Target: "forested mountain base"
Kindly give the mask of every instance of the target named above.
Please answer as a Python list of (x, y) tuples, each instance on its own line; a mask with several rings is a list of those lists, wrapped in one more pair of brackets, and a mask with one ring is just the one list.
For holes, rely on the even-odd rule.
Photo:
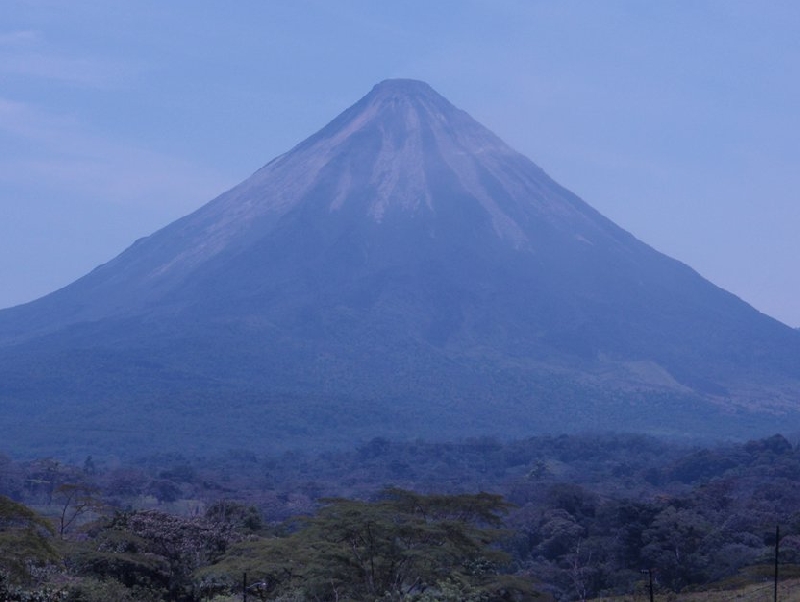
[(49, 459), (22, 461), (0, 456), (0, 600), (82, 601), (241, 600), (244, 572), (250, 600), (586, 600), (605, 596), (609, 600), (645, 599), (645, 569), (653, 572), (655, 591), (661, 599), (720, 601), (711, 590), (760, 592), (772, 580), (776, 527), (780, 525), (779, 564), (783, 590), (794, 586), (800, 561), (800, 450), (781, 434), (748, 443), (691, 448), (640, 435), (587, 435), (534, 438), (506, 443), (487, 438), (450, 443), (371, 441), (349, 452), (288, 453), (276, 458), (236, 450), (220, 457), (153, 456), (126, 465), (89, 456), (80, 467)]

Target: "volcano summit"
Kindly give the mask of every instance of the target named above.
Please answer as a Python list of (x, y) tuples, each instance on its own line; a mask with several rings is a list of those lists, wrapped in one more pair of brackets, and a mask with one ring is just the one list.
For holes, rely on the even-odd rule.
[(121, 444), (128, 452), (145, 443), (154, 449), (264, 448), (343, 444), (376, 436), (441, 438), (488, 434), (511, 436), (592, 429), (748, 436), (773, 431), (800, 410), (800, 334), (703, 279), (689, 267), (662, 255), (609, 221), (423, 82), (388, 79), (325, 127), (205, 206), (144, 239), (74, 283), (39, 300), (0, 312), (0, 418), (14, 427), (7, 444), (29, 451), (70, 449), (78, 453)]

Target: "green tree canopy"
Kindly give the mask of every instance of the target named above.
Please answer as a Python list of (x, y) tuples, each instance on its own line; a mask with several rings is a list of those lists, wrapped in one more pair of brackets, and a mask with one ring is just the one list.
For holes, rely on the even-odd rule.
[(59, 556), (52, 543), (54, 530), (51, 524), (28, 507), (4, 496), (0, 496), (0, 570), (6, 571), (13, 581), (28, 580), (28, 566), (43, 566), (57, 561)]
[(388, 489), (374, 502), (329, 498), (315, 516), (300, 520), (298, 529), (289, 536), (247, 541), (234, 545), (219, 564), (202, 570), (200, 576), (208, 587), (215, 581), (234, 584), (244, 571), (258, 581), (264, 596), (294, 596), (316, 600), (528, 600), (535, 596), (528, 582), (500, 574), (509, 557), (491, 546), (505, 533), (498, 528), (508, 507), (500, 496), (485, 493), (456, 495), (424, 495), (398, 489)]

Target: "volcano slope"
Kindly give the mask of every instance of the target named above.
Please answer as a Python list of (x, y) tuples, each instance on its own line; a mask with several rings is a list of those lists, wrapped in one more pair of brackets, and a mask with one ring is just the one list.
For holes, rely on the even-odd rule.
[(616, 226), (423, 82), (388, 79), (318, 132), (197, 211), (144, 238), (76, 282), (41, 299), (0, 312), (0, 412), (7, 446), (20, 453), (134, 453), (143, 450), (266, 449), (347, 444), (375, 436), (445, 438), (490, 435), (517, 437), (535, 433), (600, 429), (697, 436), (752, 436), (782, 428), (797, 415), (800, 390), (800, 334), (703, 279), (689, 267), (658, 252)]

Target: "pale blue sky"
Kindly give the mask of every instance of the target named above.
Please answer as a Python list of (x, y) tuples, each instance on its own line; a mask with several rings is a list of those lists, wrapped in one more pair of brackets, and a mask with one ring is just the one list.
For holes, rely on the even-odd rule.
[(0, 9), (0, 308), (25, 302), (65, 285), (119, 253), (134, 240), (195, 209), (315, 131), (387, 77), (412, 77), (426, 81), (611, 219), (657, 249), (691, 265), (711, 281), (792, 326), (800, 326), (800, 235), (800, 3), (793, 1), (453, 0), (396, 2), (373, 0), (240, 0), (236, 2), (137, 0), (4, 0)]

